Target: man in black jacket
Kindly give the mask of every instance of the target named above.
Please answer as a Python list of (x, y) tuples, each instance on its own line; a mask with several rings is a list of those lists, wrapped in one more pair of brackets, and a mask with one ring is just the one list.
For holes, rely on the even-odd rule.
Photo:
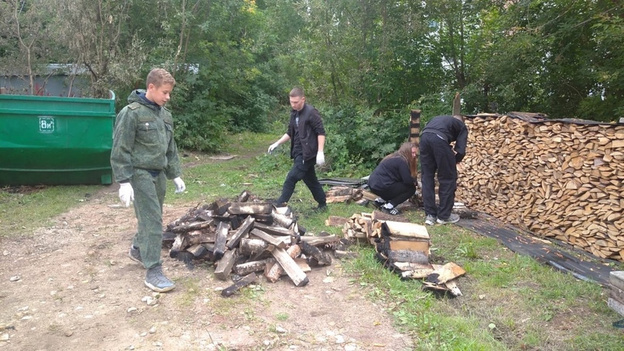
[[(423, 202), (426, 215), (425, 223), (432, 226), (436, 220), (438, 224), (456, 223), (459, 219), (459, 215), (451, 213), (454, 204), (455, 194), (458, 175), (456, 165), (461, 162), (466, 153), (468, 130), (463, 120), (463, 116), (456, 116), (445, 115), (435, 117), (427, 123), (420, 136), (420, 155), (422, 190)], [(435, 179), (436, 171), (439, 185), (439, 206), (436, 206), (435, 195)], [(449, 145), (455, 141), (454, 149)]]
[(291, 140), (290, 156), (295, 161), (284, 182), (281, 195), (276, 202), (279, 204), (288, 202), (293, 194), (296, 183), (303, 180), (317, 202), (319, 210), (326, 210), (326, 198), (325, 193), (317, 178), (314, 166), (324, 164), (325, 160), (324, 154), (325, 132), (320, 114), (313, 106), (306, 104), (303, 89), (294, 87), (289, 94), (290, 104), (292, 108), (287, 132), (278, 140), (269, 146), (268, 151), (270, 153), (281, 144)]

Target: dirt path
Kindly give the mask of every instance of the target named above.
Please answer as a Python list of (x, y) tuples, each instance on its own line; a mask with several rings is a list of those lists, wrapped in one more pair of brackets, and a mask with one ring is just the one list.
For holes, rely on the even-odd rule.
[[(136, 225), (133, 210), (119, 207), (115, 187), (111, 186), (90, 197), (80, 206), (56, 218), (49, 227), (38, 229), (31, 238), (0, 238), (0, 350), (317, 350), (413, 350), (412, 339), (393, 328), (391, 319), (381, 306), (371, 303), (354, 279), (342, 271), (339, 260), (330, 267), (314, 269), (309, 275), (310, 284), (297, 289), (287, 278), (274, 284), (262, 279), (257, 286), (248, 288), (251, 297), (222, 297), (219, 291), (232, 283), (215, 280), (212, 268), (200, 266), (191, 271), (181, 262), (170, 259), (163, 250), (165, 272), (177, 282), (177, 288), (169, 294), (154, 294), (143, 285), (144, 268), (127, 258), (127, 250)], [(165, 208), (165, 223), (179, 217), (196, 204)]]

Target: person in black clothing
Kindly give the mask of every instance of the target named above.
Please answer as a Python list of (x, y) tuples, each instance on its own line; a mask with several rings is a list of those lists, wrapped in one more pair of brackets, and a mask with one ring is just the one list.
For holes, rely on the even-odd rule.
[[(436, 222), (440, 224), (455, 223), (459, 220), (459, 215), (451, 213), (454, 204), (457, 181), (457, 164), (461, 162), (466, 154), (468, 131), (462, 116), (443, 115), (435, 117), (427, 123), (420, 136), (420, 159), (423, 202), (426, 215), (425, 224), (432, 225)], [(435, 193), (435, 179), (436, 171), (439, 185), (439, 206), (436, 206)], [(454, 148), (450, 145), (455, 142)]]
[(382, 212), (397, 215), (401, 212), (396, 207), (408, 199), (415, 194), (417, 173), (416, 146), (410, 142), (406, 142), (401, 145), (398, 151), (388, 155), (381, 161), (369, 177), (368, 184), (373, 193), (380, 197), (373, 202)]
[(306, 104), (303, 89), (294, 87), (289, 94), (290, 104), (292, 108), (287, 132), (278, 140), (269, 146), (268, 151), (270, 153), (281, 144), (291, 140), (290, 156), (294, 161), (293, 166), (287, 175), (283, 185), (282, 192), (276, 203), (281, 204), (289, 201), (294, 191), (296, 183), (302, 179), (311, 192), (318, 205), (317, 209), (326, 210), (326, 194), (317, 178), (314, 166), (324, 164), (325, 160), (324, 152), (325, 132), (320, 113), (313, 106)]

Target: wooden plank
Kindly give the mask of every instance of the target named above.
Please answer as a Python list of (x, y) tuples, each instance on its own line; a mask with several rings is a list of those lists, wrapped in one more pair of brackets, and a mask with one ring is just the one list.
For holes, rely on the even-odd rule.
[(273, 255), (277, 261), (277, 262), (284, 270), (290, 278), (294, 284), (294, 285), (298, 287), (306, 285), (309, 281), (308, 277), (287, 252), (283, 249), (276, 247), (272, 252)]
[(241, 238), (245, 235), (249, 233), (254, 224), (255, 220), (252, 216), (248, 216), (242, 224), (238, 228), (234, 234), (227, 242), (226, 247), (231, 250), (238, 246)]
[(222, 257), (218, 262), (217, 266), (214, 273), (215, 277), (221, 280), (226, 280), (230, 275), (235, 262), (236, 262), (238, 256), (235, 250), (229, 250), (224, 253)]

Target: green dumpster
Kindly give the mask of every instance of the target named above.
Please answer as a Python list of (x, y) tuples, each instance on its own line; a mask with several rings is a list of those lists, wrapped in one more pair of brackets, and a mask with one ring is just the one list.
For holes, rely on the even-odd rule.
[(53, 97), (18, 95), (0, 95), (0, 186), (13, 185), (39, 185), (112, 184), (112, 172), (110, 164), (110, 154), (112, 146), (112, 136), (115, 117), (115, 96), (111, 90), (111, 99)]

